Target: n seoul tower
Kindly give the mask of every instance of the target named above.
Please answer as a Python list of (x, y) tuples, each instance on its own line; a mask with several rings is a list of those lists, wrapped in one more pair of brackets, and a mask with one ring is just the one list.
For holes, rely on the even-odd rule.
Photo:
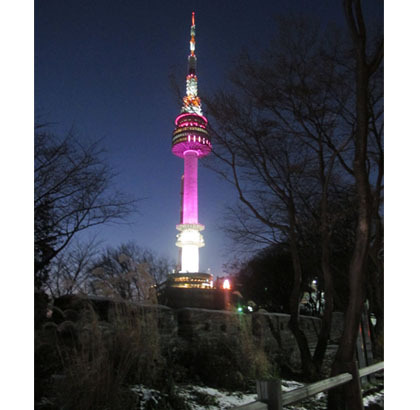
[(195, 15), (193, 11), (192, 18), (190, 48), (190, 53), (188, 57), (188, 73), (186, 79), (186, 95), (183, 99), (183, 104), (180, 115), (175, 119), (175, 127), (172, 140), (172, 153), (184, 160), (184, 170), (181, 223), (176, 226), (178, 232), (176, 245), (181, 248), (181, 273), (199, 273), (199, 248), (204, 246), (204, 240), (201, 232), (205, 227), (198, 222), (198, 192), (197, 188), (198, 178), (198, 159), (211, 153), (211, 144), (207, 129), (208, 120), (202, 115), (201, 103), (198, 93), (196, 69), (197, 59), (195, 53)]

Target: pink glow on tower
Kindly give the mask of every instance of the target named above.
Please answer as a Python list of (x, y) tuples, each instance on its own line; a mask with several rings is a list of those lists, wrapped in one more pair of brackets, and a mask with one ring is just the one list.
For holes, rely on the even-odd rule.
[(196, 150), (188, 150), (184, 152), (184, 185), (183, 208), (183, 217), (182, 224), (198, 224), (198, 194), (197, 190), (198, 174), (198, 155)]
[(200, 247), (204, 246), (204, 240), (200, 232), (205, 228), (198, 221), (198, 159), (209, 154), (211, 150), (211, 144), (207, 129), (208, 121), (202, 114), (201, 103), (198, 93), (196, 70), (195, 37), (195, 16), (193, 11), (192, 18), (190, 49), (190, 53), (188, 57), (188, 73), (186, 79), (186, 95), (183, 99), (183, 104), (180, 115), (176, 118), (172, 141), (172, 150), (173, 154), (183, 159), (184, 163), (182, 222), (176, 227), (180, 232), (177, 236), (178, 240), (175, 244), (182, 249), (181, 266), (181, 272), (199, 272), (199, 258), (198, 251)]

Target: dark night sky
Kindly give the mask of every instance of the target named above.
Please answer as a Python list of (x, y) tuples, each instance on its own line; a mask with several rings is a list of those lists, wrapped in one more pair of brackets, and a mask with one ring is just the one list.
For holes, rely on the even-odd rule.
[[(98, 237), (104, 241), (104, 245), (115, 245), (131, 240), (154, 250), (160, 255), (176, 259), (175, 226), (179, 218), (179, 191), (183, 162), (171, 154), (170, 144), (174, 120), (181, 108), (170, 85), (169, 74), (174, 72), (180, 86), (184, 89), (189, 43), (189, 30), (192, 10), (196, 12), (199, 95), (224, 86), (231, 61), (244, 47), (257, 52), (266, 48), (275, 31), (275, 16), (294, 11), (303, 11), (327, 20), (335, 20), (339, 25), (343, 20), (340, 1), (325, 1), (314, 10), (312, 1), (182, 1), (36, 0), (35, 5), (35, 110), (46, 120), (54, 122), (53, 131), (62, 135), (74, 126), (80, 139), (94, 140), (101, 138), (112, 166), (119, 172), (118, 184), (121, 189), (143, 199), (139, 205), (140, 214), (133, 217), (131, 225), (103, 226), (97, 230)], [(234, 190), (202, 165), (199, 170), (199, 221), (207, 226), (204, 235), (206, 246), (200, 250), (200, 269), (205, 272), (210, 267), (212, 274), (222, 274), (222, 265), (230, 259), (227, 253), (229, 240), (222, 231), (223, 211), (226, 204), (236, 201)]]

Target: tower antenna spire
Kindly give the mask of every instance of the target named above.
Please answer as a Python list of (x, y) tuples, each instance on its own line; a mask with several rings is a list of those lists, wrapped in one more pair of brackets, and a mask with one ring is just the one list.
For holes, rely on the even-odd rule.
[(195, 50), (195, 12), (192, 12), (192, 20), (191, 31), (190, 50), (190, 55), (194, 56)]
[[(190, 45), (190, 59), (189, 59), (191, 62), (191, 57), (195, 57), (195, 12), (192, 12), (192, 22), (190, 34), (191, 34)], [(195, 67), (194, 68), (195, 70)]]
[(185, 112), (194, 113), (202, 115), (201, 104), (200, 98), (198, 96), (197, 76), (196, 74), (197, 58), (195, 54), (195, 12), (192, 12), (192, 19), (190, 45), (190, 53), (188, 57), (188, 72), (186, 80), (186, 95), (183, 100), (184, 103), (181, 112)]

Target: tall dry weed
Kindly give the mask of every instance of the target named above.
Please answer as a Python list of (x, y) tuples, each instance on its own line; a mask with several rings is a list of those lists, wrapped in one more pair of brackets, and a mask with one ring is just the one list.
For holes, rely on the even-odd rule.
[(114, 410), (135, 408), (136, 398), (128, 387), (133, 384), (145, 384), (150, 385), (158, 381), (164, 363), (160, 352), (159, 337), (157, 326), (157, 316), (152, 312), (141, 312), (138, 307), (125, 306), (113, 309), (110, 322), (99, 321), (98, 317), (92, 307), (88, 306), (83, 312), (79, 321), (75, 324), (74, 335), (71, 343), (58, 342), (57, 346), (63, 364), (64, 376), (59, 383), (59, 401), (64, 409), (88, 410), (89, 409)]
[(239, 331), (238, 340), (238, 361), (240, 369), (243, 375), (250, 379), (254, 379), (270, 377), (275, 374), (275, 366), (269, 361), (268, 356), (264, 350), (262, 340), (255, 338), (252, 332), (252, 326), (251, 317), (243, 314), (238, 314), (235, 318)]
[(180, 363), (184, 365), (188, 371), (188, 378), (199, 378), (202, 383), (212, 386), (234, 390), (239, 389), (246, 389), (255, 385), (255, 379), (269, 377), (275, 375), (275, 366), (271, 364), (260, 342), (252, 333), (251, 321), (249, 316), (232, 314), (226, 322), (227, 331), (201, 334), (196, 335), (190, 342), (188, 348), (179, 358)]

